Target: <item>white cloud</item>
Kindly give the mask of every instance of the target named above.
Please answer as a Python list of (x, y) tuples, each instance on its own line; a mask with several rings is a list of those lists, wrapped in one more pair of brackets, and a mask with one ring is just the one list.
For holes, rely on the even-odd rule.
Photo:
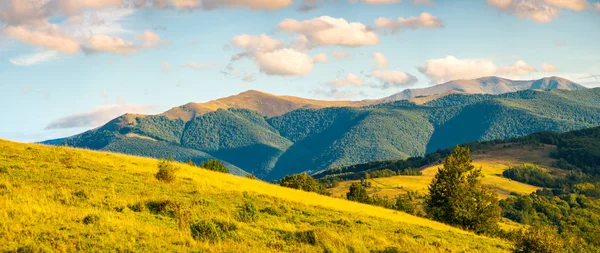
[(532, 72), (536, 71), (536, 68), (527, 64), (525, 61), (519, 60), (513, 64), (509, 66), (503, 67), (500, 72), (500, 73), (511, 77), (515, 77), (518, 78), (529, 74)]
[(481, 77), (494, 75), (497, 71), (496, 65), (490, 59), (459, 59), (453, 56), (448, 56), (445, 58), (428, 60), (421, 66), (417, 68), (420, 72), (430, 78), (433, 83), (461, 79), (472, 79)]
[(257, 52), (259, 51), (266, 52), (281, 48), (284, 44), (282, 42), (272, 38), (269, 36), (264, 34), (258, 35), (250, 35), (244, 34), (237, 36), (233, 37), (231, 44), (237, 47), (242, 48), (249, 52)]
[(64, 53), (73, 54), (80, 51), (80, 44), (66, 34), (56, 25), (47, 23), (35, 26), (26, 25), (20, 26), (4, 26), (3, 29), (4, 34), (9, 37), (30, 45), (58, 51)]
[(488, 0), (488, 5), (489, 5), (502, 11), (522, 18), (534, 20), (535, 22), (542, 23), (550, 22), (560, 14), (560, 9), (569, 9), (575, 11), (583, 11), (589, 6), (589, 2), (586, 0)]
[(352, 73), (350, 73), (344, 78), (342, 78), (331, 81), (327, 83), (329, 86), (336, 87), (359, 87), (364, 85), (364, 80)]
[(173, 8), (182, 10), (201, 9), (209, 10), (223, 8), (247, 8), (253, 10), (275, 10), (284, 8), (290, 6), (294, 0), (130, 0), (130, 5), (138, 8), (147, 7), (151, 7), (161, 9)]
[(139, 35), (138, 35), (137, 39), (141, 42), (141, 45), (147, 48), (154, 48), (158, 46), (164, 45), (169, 43), (169, 42), (160, 38), (160, 36), (153, 32), (149, 31), (146, 31)]
[(140, 48), (136, 45), (129, 41), (124, 40), (118, 37), (98, 34), (94, 35), (88, 40), (89, 48), (85, 48), (89, 52), (100, 52), (120, 54), (126, 55), (135, 53), (139, 52)]
[(551, 64), (545, 63), (543, 63), (541, 68), (543, 72), (558, 72), (559, 70), (559, 68)]
[(380, 80), (383, 84), (383, 89), (394, 87), (407, 87), (412, 85), (417, 82), (417, 78), (411, 75), (404, 72), (396, 71), (374, 71), (373, 76)]
[(58, 119), (49, 123), (46, 127), (46, 129), (61, 129), (81, 127), (98, 127), (117, 117), (126, 113), (149, 113), (153, 107), (145, 105), (125, 104), (115, 104), (111, 105), (105, 105), (94, 108), (86, 112), (76, 114)]
[(10, 62), (16, 65), (21, 66), (29, 66), (49, 61), (53, 59), (57, 58), (58, 53), (56, 51), (50, 50), (43, 50), (35, 53), (21, 56), (14, 58), (9, 59)]
[(287, 32), (291, 32), (305, 35), (311, 46), (337, 45), (341, 46), (354, 47), (375, 45), (379, 43), (379, 38), (376, 33), (367, 28), (364, 24), (356, 22), (349, 22), (342, 18), (335, 18), (327, 16), (322, 16), (311, 20), (299, 21), (292, 19), (284, 19), (279, 25), (279, 30)]
[(392, 30), (393, 31), (401, 29), (406, 29), (429, 28), (443, 28), (444, 24), (441, 19), (430, 14), (425, 12), (424, 12), (417, 17), (410, 17), (406, 18), (400, 17), (395, 20), (381, 17), (375, 20), (375, 25), (380, 29)]
[(373, 58), (376, 64), (376, 69), (387, 69), (388, 67), (388, 62), (387, 58), (381, 53), (377, 52), (375, 52)]
[(327, 63), (328, 59), (327, 55), (325, 53), (321, 53), (319, 54), (318, 54), (314, 56), (313, 57), (314, 63)]
[(347, 59), (352, 58), (352, 54), (349, 53), (344, 51), (336, 51), (331, 53), (332, 56), (337, 59)]
[(260, 52), (255, 55), (255, 58), (261, 72), (270, 75), (290, 76), (295, 75), (305, 75), (312, 71), (314, 63), (313, 58), (306, 54), (289, 48), (282, 48), (284, 49), (279, 49), (269, 52)]

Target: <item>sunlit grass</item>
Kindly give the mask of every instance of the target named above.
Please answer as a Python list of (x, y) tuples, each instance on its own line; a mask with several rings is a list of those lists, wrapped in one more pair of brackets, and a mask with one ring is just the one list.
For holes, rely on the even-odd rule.
[[(391, 210), (281, 187), (263, 182), (201, 169), (182, 164), (176, 164), (181, 168), (175, 181), (168, 183), (158, 181), (154, 176), (158, 169), (158, 160), (60, 147), (51, 147), (0, 141), (0, 243), (0, 251), (22, 250), (43, 251), (82, 251), (193, 252), (366, 252), (394, 247), (403, 251), (418, 252), (506, 252), (512, 247), (504, 241), (475, 235), (443, 224)], [(226, 231), (221, 229), (209, 240), (193, 239), (188, 224), (228, 224)], [(252, 203), (259, 211), (252, 221), (240, 219), (240, 207), (246, 203)], [(168, 203), (176, 209), (160, 209), (156, 203)]]

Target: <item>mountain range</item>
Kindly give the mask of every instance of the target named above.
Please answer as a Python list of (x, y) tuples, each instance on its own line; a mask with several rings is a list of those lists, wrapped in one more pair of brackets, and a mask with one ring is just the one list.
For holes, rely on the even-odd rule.
[(123, 115), (100, 127), (75, 136), (44, 142), (48, 144), (66, 144), (71, 146), (155, 157), (172, 157), (178, 160), (199, 162), (209, 159), (219, 159), (225, 161), (235, 174), (251, 173), (265, 180), (276, 180), (288, 174), (306, 171), (312, 173), (335, 167), (371, 161), (403, 158), (422, 155), (458, 144), (473, 141), (515, 137), (545, 130), (560, 132), (600, 125), (600, 89), (587, 89), (565, 79), (554, 77), (531, 81), (515, 81), (494, 77), (466, 81), (455, 81), (424, 89), (406, 90), (394, 96), (379, 100), (359, 101), (320, 101), (287, 96), (277, 96), (256, 91), (248, 91), (238, 95), (203, 103), (190, 103), (157, 115)]

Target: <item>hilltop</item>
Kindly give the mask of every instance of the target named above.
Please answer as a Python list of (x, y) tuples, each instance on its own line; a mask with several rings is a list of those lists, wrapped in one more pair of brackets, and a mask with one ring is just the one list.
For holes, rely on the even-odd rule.
[(400, 212), (277, 186), (260, 181), (210, 171), (182, 164), (175, 164), (181, 169), (173, 183), (165, 183), (155, 179), (158, 161), (153, 159), (69, 148), (16, 143), (0, 140), (0, 206), (0, 227), (0, 251), (44, 251), (50, 249), (64, 251), (117, 251), (140, 252), (156, 251), (185, 252), (195, 251), (206, 252), (363, 252), (404, 250), (414, 252), (507, 252), (513, 247), (503, 240), (479, 236), (439, 223)]
[(478, 79), (468, 80), (456, 80), (426, 88), (416, 89), (407, 89), (401, 92), (382, 99), (379, 101), (387, 102), (410, 99), (419, 97), (453, 93), (478, 94), (500, 94), (530, 89), (546, 90), (549, 89), (572, 90), (582, 90), (587, 88), (569, 80), (558, 77), (549, 77), (536, 80), (520, 81), (513, 80), (497, 77), (483, 77)]

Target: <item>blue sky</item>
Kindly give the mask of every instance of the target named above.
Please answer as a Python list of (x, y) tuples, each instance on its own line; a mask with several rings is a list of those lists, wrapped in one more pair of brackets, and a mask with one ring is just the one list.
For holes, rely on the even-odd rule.
[[(439, 0), (362, 0), (357, 1), (285, 0), (149, 0), (142, 6), (133, 6), (131, 0), (11, 0), (0, 3), (0, 96), (1, 110), (0, 138), (28, 142), (68, 136), (96, 127), (125, 112), (157, 113), (188, 102), (202, 102), (254, 89), (276, 94), (325, 99), (368, 99), (388, 96), (407, 88), (425, 87), (449, 80), (493, 75), (516, 79), (534, 79), (546, 76), (560, 76), (590, 87), (600, 87), (598, 80), (586, 77), (600, 72), (600, 2), (593, 0), (481, 0), (461, 1)], [(299, 10), (299, 6), (313, 6), (310, 11)]]

